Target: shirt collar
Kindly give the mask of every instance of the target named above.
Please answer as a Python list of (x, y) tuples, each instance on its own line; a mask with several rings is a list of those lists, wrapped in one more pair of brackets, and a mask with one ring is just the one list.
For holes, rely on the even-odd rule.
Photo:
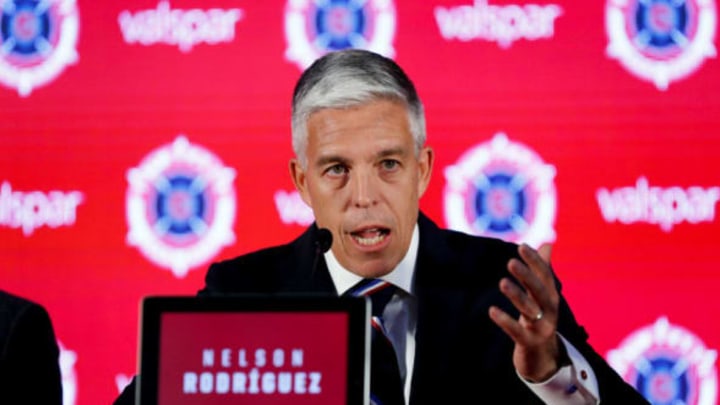
[[(399, 288), (412, 295), (413, 293), (412, 285), (419, 242), (419, 229), (417, 223), (413, 230), (411, 241), (407, 253), (394, 270), (380, 278), (389, 282)], [(364, 278), (344, 268), (337, 260), (330, 249), (324, 255), (328, 268), (331, 277), (339, 295), (343, 294)]]

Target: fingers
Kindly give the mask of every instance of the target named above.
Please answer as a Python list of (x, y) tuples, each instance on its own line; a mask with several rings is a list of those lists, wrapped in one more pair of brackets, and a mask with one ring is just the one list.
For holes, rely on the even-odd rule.
[(548, 243), (543, 243), (538, 250), (538, 252), (541, 258), (549, 265), (551, 261), (552, 245)]
[(492, 305), (489, 310), (489, 317), (514, 341), (522, 344), (526, 342), (527, 338), (522, 326), (517, 321), (504, 311)]
[[(530, 327), (535, 323), (547, 317), (552, 323), (556, 317), (558, 297), (554, 282), (554, 278), (549, 265), (551, 250), (551, 244), (544, 244), (536, 251), (526, 244), (522, 244), (517, 249), (522, 260), (512, 258), (508, 263), (508, 271), (517, 279), (517, 284), (506, 277), (499, 282), (500, 289), (522, 316), (519, 320), (512, 320), (513, 322), (505, 322), (510, 330), (505, 332), (511, 333), (515, 328)], [(498, 320), (505, 320), (505, 317), (499, 317)]]
[(508, 262), (508, 271), (516, 278), (518, 285), (507, 279), (502, 279), (499, 286), (502, 293), (510, 300), (513, 305), (522, 315), (520, 320), (522, 325), (528, 326), (547, 316), (551, 323), (556, 319), (559, 297), (555, 287), (554, 278), (548, 262), (550, 257), (551, 245), (545, 244), (537, 251), (525, 244), (521, 244), (518, 249), (519, 254), (522, 260), (513, 259)]
[(508, 279), (502, 279), (499, 286), (501, 291), (513, 304), (518, 311), (522, 314), (524, 319), (529, 323), (533, 323), (538, 317), (539, 314), (541, 318), (543, 313), (541, 306), (514, 283)]
[(519, 259), (511, 259), (508, 263), (508, 271), (518, 282), (513, 281), (509, 278), (502, 278), (499, 283), (500, 290), (520, 314), (519, 318), (496, 306), (491, 306), (488, 312), (490, 319), (515, 342), (513, 361), (518, 372), (525, 378), (531, 381), (543, 381), (557, 371), (558, 347), (556, 334), (559, 302), (559, 294), (555, 287), (554, 277), (550, 267), (551, 245), (545, 243), (537, 251), (524, 244), (518, 247)]
[(543, 244), (538, 251), (535, 250), (526, 244), (521, 244), (518, 249), (520, 256), (525, 262), (534, 275), (540, 279), (542, 283), (548, 286), (552, 286), (554, 282), (552, 273), (550, 269), (550, 255), (552, 247), (548, 244)]
[[(519, 254), (522, 260), (511, 259), (508, 264), (508, 270), (517, 280), (520, 285), (525, 289), (525, 293), (536, 303), (540, 311), (555, 308), (558, 300), (555, 288), (554, 277), (548, 262), (551, 248), (550, 245), (543, 245), (538, 252), (524, 243), (518, 247)], [(525, 316), (531, 319), (539, 312), (537, 310), (529, 313), (523, 312)], [(517, 306), (518, 302), (514, 301), (513, 304)], [(521, 307), (519, 310), (523, 311)]]

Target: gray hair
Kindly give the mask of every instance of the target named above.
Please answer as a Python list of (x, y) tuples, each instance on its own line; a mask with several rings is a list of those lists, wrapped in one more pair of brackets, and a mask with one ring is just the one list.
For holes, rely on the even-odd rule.
[(402, 69), (393, 60), (369, 51), (356, 49), (348, 49), (328, 53), (314, 62), (300, 77), (294, 91), (292, 103), (292, 143), (294, 152), (302, 167), (307, 167), (306, 149), (308, 140), (307, 121), (311, 114), (321, 109), (330, 108), (345, 108), (359, 105), (380, 99), (387, 99), (402, 102), (407, 106), (410, 131), (414, 139), (416, 156), (425, 144), (426, 136), (424, 109), (412, 82)]

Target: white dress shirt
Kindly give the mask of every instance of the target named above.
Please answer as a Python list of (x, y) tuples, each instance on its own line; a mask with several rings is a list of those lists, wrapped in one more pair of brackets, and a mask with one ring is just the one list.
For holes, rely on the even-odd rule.
[[(388, 335), (394, 346), (400, 368), (401, 378), (404, 382), (405, 403), (408, 403), (410, 391), (415, 352), (415, 337), (417, 317), (417, 299), (414, 294), (414, 276), (419, 240), (419, 230), (417, 224), (414, 229), (408, 252), (395, 269), (381, 279), (391, 283), (399, 289), (383, 312), (384, 325)], [(559, 335), (567, 351), (571, 364), (560, 368), (556, 374), (546, 381), (539, 383), (532, 383), (524, 379), (518, 373), (518, 378), (522, 381), (540, 398), (547, 404), (598, 404), (600, 399), (597, 380), (593, 371), (586, 359), (563, 337)], [(344, 269), (334, 256), (332, 250), (328, 250), (324, 255), (332, 280), (340, 296), (364, 278)]]

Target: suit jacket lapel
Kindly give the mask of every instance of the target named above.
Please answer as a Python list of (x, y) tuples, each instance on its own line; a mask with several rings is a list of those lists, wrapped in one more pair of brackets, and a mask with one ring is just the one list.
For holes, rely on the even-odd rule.
[(447, 351), (451, 349), (447, 342), (459, 341), (454, 337), (459, 336), (461, 323), (455, 318), (447, 315), (457, 313), (467, 304), (468, 296), (465, 290), (458, 290), (455, 286), (463, 267), (451, 253), (445, 233), (421, 213), (419, 218), (420, 240), (415, 275), (415, 286), (419, 304), (416, 334), (416, 350), (414, 366), (413, 385), (411, 391), (411, 399), (417, 387), (426, 386), (436, 380), (435, 376), (445, 374), (450, 366), (447, 361), (450, 357)]

